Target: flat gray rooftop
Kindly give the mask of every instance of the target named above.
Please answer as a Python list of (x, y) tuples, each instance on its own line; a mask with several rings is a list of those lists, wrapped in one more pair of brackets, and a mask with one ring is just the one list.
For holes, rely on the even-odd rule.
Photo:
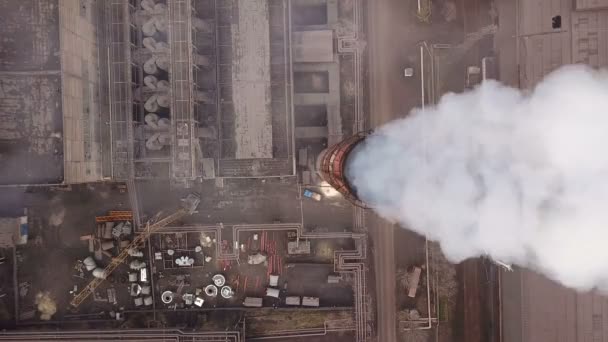
[(0, 20), (3, 24), (0, 28), (0, 78), (0, 184), (36, 184), (61, 182), (63, 178), (63, 156), (61, 86), (59, 49), (59, 23), (58, 0), (22, 0), (0, 2)]

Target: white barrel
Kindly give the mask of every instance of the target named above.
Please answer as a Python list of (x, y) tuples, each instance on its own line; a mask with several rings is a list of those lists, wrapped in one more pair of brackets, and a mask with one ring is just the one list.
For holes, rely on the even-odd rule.
[(83, 262), (87, 270), (87, 271), (91, 271), (95, 269), (97, 267), (93, 257), (89, 256), (90, 257), (85, 258)]
[(92, 275), (96, 278), (102, 279), (106, 279), (107, 275), (104, 269), (100, 268), (95, 268), (92, 273)]

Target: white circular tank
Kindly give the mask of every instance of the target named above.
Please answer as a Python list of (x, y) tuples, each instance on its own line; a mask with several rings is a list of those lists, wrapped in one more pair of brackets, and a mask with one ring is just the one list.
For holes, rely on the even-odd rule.
[(207, 296), (212, 297), (216, 297), (218, 293), (218, 288), (214, 285), (209, 285), (205, 287), (204, 291)]
[(173, 300), (173, 296), (174, 296), (172, 292), (170, 291), (166, 291), (162, 293), (161, 297), (161, 301), (166, 304), (170, 304)]
[(225, 277), (221, 274), (217, 274), (212, 277), (213, 283), (216, 285), (214, 286), (220, 287), (224, 286), (226, 282)]
[(223, 286), (220, 291), (222, 297), (226, 299), (232, 298), (234, 293), (233, 292), (230, 286)]
[(95, 268), (92, 273), (95, 278), (104, 279), (106, 279), (107, 275), (104, 269), (100, 268)]

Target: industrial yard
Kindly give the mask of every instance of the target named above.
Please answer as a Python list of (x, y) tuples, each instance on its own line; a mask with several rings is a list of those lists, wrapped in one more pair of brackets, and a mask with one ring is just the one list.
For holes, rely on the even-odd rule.
[[(0, 1), (7, 26), (2, 32), (3, 109), (1, 129), (3, 183), (0, 267), (2, 273), (0, 319), (2, 327), (8, 329), (0, 338), (10, 340), (22, 335), (41, 340), (52, 338), (48, 331), (59, 331), (62, 340), (100, 338), (108, 340), (164, 337), (181, 342), (193, 337), (200, 341), (244, 341), (246, 337), (285, 339), (326, 335), (339, 340), (366, 340), (372, 333), (372, 309), (367, 288), (368, 245), (362, 210), (318, 175), (314, 161), (325, 148), (363, 128), (363, 68), (358, 44), (363, 16), (361, 4), (356, 1), (331, 2), (267, 0), (105, 0)], [(22, 45), (13, 39), (21, 33)]]
[[(481, 256), (454, 265), (446, 258), (437, 242), (379, 215), (375, 204), (363, 201), (348, 166), (377, 130), (391, 120), (406, 117), (413, 108), (435, 105), (444, 94), (472, 89), (486, 79), (497, 79), (513, 86), (530, 87), (558, 64), (552, 44), (565, 44), (560, 49), (594, 45), (560, 27), (588, 24), (605, 25), (605, 9), (577, 0), (576, 11), (557, 0), (533, 0), (559, 12), (559, 27), (534, 27), (536, 8), (525, 1), (487, 0), (0, 0), (0, 127), (0, 341), (256, 341), (467, 341), (534, 341), (519, 314), (536, 300), (526, 297), (554, 284), (532, 272)], [(553, 332), (551, 323), (536, 317), (533, 321)]]

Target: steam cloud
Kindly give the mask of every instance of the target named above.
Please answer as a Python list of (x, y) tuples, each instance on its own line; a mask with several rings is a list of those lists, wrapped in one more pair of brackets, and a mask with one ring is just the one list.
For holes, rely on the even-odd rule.
[(592, 288), (608, 289), (608, 72), (577, 65), (564, 67), (547, 76), (532, 92), (524, 92), (489, 80), (469, 93), (444, 95), (437, 106), (414, 110), (407, 118), (391, 122), (371, 135), (348, 165), (350, 179), (362, 199), (374, 206), (381, 215), (440, 242), (446, 256), (455, 262), (488, 253), (493, 258), (533, 268), (568, 286), (584, 290)]

